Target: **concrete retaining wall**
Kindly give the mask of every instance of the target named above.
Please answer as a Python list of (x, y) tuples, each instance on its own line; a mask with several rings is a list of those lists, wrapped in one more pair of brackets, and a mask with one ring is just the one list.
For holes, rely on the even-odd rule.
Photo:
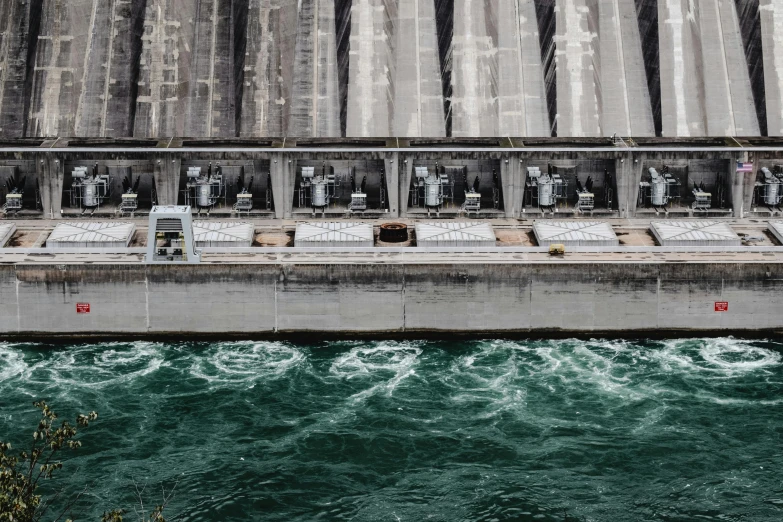
[[(678, 264), (486, 264), (475, 265), (425, 264), (216, 265), (182, 266), (104, 265), (0, 266), (0, 337), (123, 335), (149, 336), (179, 334), (190, 336), (206, 333), (219, 335), (328, 334), (451, 333), (466, 334), (542, 333), (593, 334), (620, 332), (691, 332), (731, 334), (783, 331), (783, 265), (698, 263)], [(715, 301), (728, 301), (729, 312), (714, 312)], [(77, 314), (76, 303), (90, 303), (90, 314)]]

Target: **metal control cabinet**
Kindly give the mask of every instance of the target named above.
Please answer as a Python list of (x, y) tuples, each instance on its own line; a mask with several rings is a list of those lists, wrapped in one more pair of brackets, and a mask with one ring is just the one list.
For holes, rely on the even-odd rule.
[(191, 210), (191, 206), (155, 206), (150, 213), (149, 218), (148, 244), (147, 248), (146, 263), (151, 264), (194, 264), (200, 262), (200, 255), (195, 248)]

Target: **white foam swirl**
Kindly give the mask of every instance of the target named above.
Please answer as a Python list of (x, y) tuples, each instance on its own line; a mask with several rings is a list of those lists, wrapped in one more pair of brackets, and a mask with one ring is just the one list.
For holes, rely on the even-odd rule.
[(190, 372), (193, 376), (204, 379), (213, 384), (242, 383), (254, 382), (260, 379), (269, 379), (282, 377), (306, 360), (305, 354), (297, 348), (283, 343), (269, 342), (249, 342), (222, 343), (212, 346), (208, 352), (195, 357)]

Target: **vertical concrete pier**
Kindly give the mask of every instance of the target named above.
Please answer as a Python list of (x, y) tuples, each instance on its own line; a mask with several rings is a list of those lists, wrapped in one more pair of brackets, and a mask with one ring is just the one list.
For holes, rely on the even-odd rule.
[(498, 82), (498, 133), (503, 136), (550, 136), (550, 130), (539, 39), (539, 34), (534, 3), (526, 0), (497, 0), (498, 38), (497, 66)]
[(244, 81), (242, 102), (241, 135), (250, 137), (283, 136), (287, 130), (286, 110), (291, 101), (291, 82), (284, 79), (284, 70), (288, 70), (293, 56), (284, 54), (284, 41), (294, 36), (286, 23), (289, 12), (295, 13), (295, 6), (290, 2), (283, 0), (251, 0), (249, 4), (246, 39), (246, 55), (244, 67)]
[[(189, 76), (186, 127), (188, 136), (202, 136), (231, 137), (236, 135), (236, 116), (235, 107), (236, 95), (234, 77), (234, 43), (232, 37), (235, 31), (233, 14), (234, 0), (196, 0), (195, 5), (195, 15), (193, 19), (193, 40), (190, 46), (192, 50)], [(190, 23), (190, 19), (180, 18), (181, 23)]]
[[(390, 32), (392, 21), (396, 21), (395, 5), (385, 0), (353, 0), (351, 11), (351, 29), (349, 59), (349, 76), (347, 100), (347, 113), (346, 136), (354, 137), (388, 136), (392, 134), (392, 125), (394, 110), (394, 65), (393, 36)], [(407, 58), (417, 60), (415, 55)]]
[(759, 7), (761, 22), (761, 33), (764, 67), (766, 107), (768, 134), (772, 136), (783, 136), (783, 7), (778, 0), (760, 0)]
[(192, 50), (191, 46), (193, 31), (192, 22), (194, 14), (193, 3), (185, 0), (148, 0), (145, 13), (143, 44), (138, 85), (138, 93), (134, 137), (151, 137), (185, 135), (185, 118), (187, 107), (186, 101), (189, 88), (189, 67)]
[(663, 134), (667, 136), (739, 135), (750, 136), (759, 134), (758, 120), (755, 111), (747, 64), (743, 50), (739, 23), (734, 2), (727, 0), (660, 0), (658, 4), (659, 12), (660, 46)]
[(135, 87), (137, 50), (140, 40), (135, 33), (135, 25), (140, 14), (139, 9), (141, 2), (137, 0), (105, 0), (92, 3), (94, 20), (91, 26), (81, 90), (76, 111), (75, 133), (79, 136), (126, 137), (133, 135), (132, 121)]
[(490, 3), (480, 0), (454, 0), (454, 28), (452, 44), (452, 57), (453, 63), (452, 78), (452, 136), (457, 137), (490, 136), (498, 135), (497, 99), (498, 95), (496, 67), (497, 44), (493, 36), (497, 36), (497, 28)]
[(558, 124), (558, 134), (570, 136), (601, 136), (600, 116), (602, 100), (600, 94), (600, 56), (598, 52), (598, 6), (596, 0), (558, 0), (555, 9), (556, 18), (555, 55), (557, 74)]
[(655, 134), (649, 91), (647, 87), (636, 11), (633, 3), (616, 0), (558, 0), (556, 7), (557, 26), (555, 39), (556, 49), (558, 116), (558, 133), (567, 136), (588, 136), (617, 135), (651, 136)]
[(0, 0), (0, 136), (17, 137), (23, 136), (27, 116), (25, 109), (28, 98), (25, 84), (27, 69), (32, 0)]
[(392, 135), (402, 137), (444, 137), (446, 132), (438, 46), (435, 7), (434, 0), (398, 0), (395, 46), (394, 110)]
[(301, 0), (298, 4), (297, 32), (294, 68), (293, 93), (288, 135), (296, 137), (337, 137), (341, 136), (339, 94), (336, 46), (334, 1), (330, 0)]
[(624, 136), (655, 136), (655, 131), (651, 101), (645, 70), (639, 26), (635, 7), (633, 2), (626, 0), (599, 0), (599, 38), (601, 109), (601, 129), (604, 136), (616, 134)]
[(93, 29), (104, 9), (99, 9), (99, 0), (43, 0), (40, 31), (38, 35), (34, 69), (32, 98), (27, 133), (31, 136), (76, 136), (76, 123), (79, 112), (79, 102), (82, 98), (86, 72), (88, 68), (90, 55), (88, 51), (92, 47)]

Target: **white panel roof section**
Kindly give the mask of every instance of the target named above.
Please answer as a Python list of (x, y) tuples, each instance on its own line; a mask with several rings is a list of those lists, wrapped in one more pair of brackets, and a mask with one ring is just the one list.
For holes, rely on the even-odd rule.
[(562, 244), (567, 247), (572, 246), (619, 246), (619, 241), (611, 226), (607, 222), (589, 221), (547, 221), (535, 221), (533, 229), (539, 246), (548, 246), (552, 244)]
[(726, 224), (718, 221), (701, 220), (697, 221), (659, 221), (651, 223), (651, 229), (656, 239), (661, 246), (741, 246), (741, 238)]
[(370, 247), (374, 246), (373, 228), (371, 224), (356, 222), (309, 222), (296, 225), (295, 247)]
[(254, 238), (255, 228), (252, 223), (246, 222), (204, 221), (195, 221), (193, 224), (194, 239), (197, 247), (220, 246), (224, 246), (247, 247), (251, 246)]
[(460, 222), (444, 221), (442, 222), (427, 222), (417, 223), (415, 227), (417, 246), (424, 247), (428, 246), (435, 247), (458, 247), (481, 246), (494, 246), (497, 240), (491, 224), (484, 222)]
[(77, 222), (73, 223), (61, 223), (57, 225), (46, 241), (47, 248), (75, 248), (79, 247), (90, 248), (121, 247), (127, 247), (130, 243), (136, 228), (133, 223), (125, 222)]
[(15, 224), (11, 223), (4, 223), (0, 225), (0, 248), (5, 247), (7, 243), (11, 238), (15, 232), (17, 228)]
[(770, 221), (768, 225), (769, 225), (769, 230), (776, 238), (782, 245), (783, 243), (783, 221)]

